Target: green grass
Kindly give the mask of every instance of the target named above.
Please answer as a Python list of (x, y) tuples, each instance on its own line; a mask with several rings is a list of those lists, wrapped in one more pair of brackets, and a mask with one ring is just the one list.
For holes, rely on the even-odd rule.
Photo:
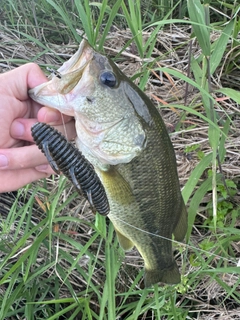
[[(185, 98), (189, 95), (188, 88), (193, 87), (196, 93), (188, 103), (178, 103), (159, 105), (161, 112), (171, 108), (179, 115), (177, 127), (185, 135), (197, 126), (199, 120), (207, 128), (208, 152), (201, 151), (201, 143), (184, 150), (194, 155), (197, 161), (183, 189), (183, 197), (188, 206), (189, 222), (186, 244), (175, 243), (175, 254), (182, 267), (182, 283), (175, 286), (155, 286), (150, 289), (142, 289), (142, 262), (135, 253), (124, 254), (116, 239), (112, 225), (103, 217), (90, 215), (84, 204), (76, 204), (76, 194), (70, 193), (65, 178), (56, 179), (49, 187), (48, 182), (29, 186), (19, 192), (7, 217), (0, 217), (0, 306), (0, 319), (148, 319), (208, 319), (217, 309), (222, 312), (230, 305), (229, 315), (234, 308), (240, 308), (240, 290), (239, 269), (236, 265), (239, 255), (237, 247), (239, 240), (238, 177), (234, 181), (226, 177), (221, 169), (226, 160), (226, 146), (231, 139), (231, 133), (234, 129), (234, 119), (237, 115), (225, 109), (217, 97), (228, 96), (232, 103), (240, 104), (240, 95), (237, 89), (237, 81), (223, 87), (211, 86), (219, 74), (228, 76), (239, 70), (237, 63), (240, 45), (238, 35), (240, 28), (239, 14), (240, 6), (234, 1), (223, 2), (218, 1), (202, 4), (199, 0), (179, 1), (152, 1), (152, 3), (136, 1), (55, 1), (51, 0), (31, 1), (8, 0), (4, 2), (0, 20), (0, 33), (13, 35), (12, 42), (24, 45), (34, 44), (36, 49), (30, 56), (23, 58), (0, 57), (0, 63), (17, 65), (36, 60), (42, 67), (52, 66), (50, 62), (45, 62), (44, 57), (54, 55), (56, 64), (61, 65), (65, 58), (58, 55), (50, 44), (64, 44), (74, 51), (83, 36), (88, 38), (89, 42), (103, 52), (105, 44), (111, 37), (111, 28), (114, 23), (119, 29), (129, 28), (132, 36), (126, 40), (122, 52), (130, 46), (136, 48), (134, 54), (144, 61), (133, 77), (143, 90), (154, 73), (167, 75), (186, 86)], [(157, 36), (161, 30), (168, 29), (174, 22), (179, 29), (189, 26), (192, 38), (161, 55), (153, 53), (156, 47), (162, 52)], [(189, 52), (188, 71), (161, 64), (164, 59), (180, 49)], [(193, 42), (198, 44), (199, 55), (191, 51)], [(121, 51), (114, 59), (119, 62), (121, 58)], [(192, 125), (186, 125), (188, 119), (192, 120)]]

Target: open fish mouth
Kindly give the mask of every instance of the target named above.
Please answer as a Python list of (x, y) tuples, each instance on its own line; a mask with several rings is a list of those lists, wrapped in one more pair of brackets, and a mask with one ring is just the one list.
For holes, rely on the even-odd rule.
[(74, 117), (76, 122), (77, 140), (78, 147), (91, 162), (94, 163), (105, 170), (106, 165), (115, 165), (119, 163), (128, 163), (145, 148), (146, 134), (141, 122), (137, 116), (132, 103), (125, 92), (124, 79), (121, 84), (122, 76), (114, 64), (110, 63), (108, 58), (98, 53), (89, 45), (87, 41), (83, 40), (80, 45), (76, 53), (56, 71), (52, 71), (50, 81), (42, 84), (29, 91), (30, 97), (37, 102), (41, 104), (60, 111), (62, 113)]
[[(82, 79), (84, 71), (93, 57), (93, 50), (87, 41), (83, 40), (80, 45), (76, 53), (57, 70), (51, 70), (50, 81), (42, 84), (34, 88), (29, 90), (29, 94), (31, 98), (38, 102), (42, 104), (48, 104), (50, 95), (51, 97), (51, 101), (50, 106), (58, 109), (57, 105), (53, 106), (53, 102), (54, 96), (58, 96), (58, 101), (54, 102), (59, 104), (61, 99), (60, 100), (59, 95), (63, 96), (69, 94), (79, 83)], [(84, 87), (84, 83), (80, 86)]]

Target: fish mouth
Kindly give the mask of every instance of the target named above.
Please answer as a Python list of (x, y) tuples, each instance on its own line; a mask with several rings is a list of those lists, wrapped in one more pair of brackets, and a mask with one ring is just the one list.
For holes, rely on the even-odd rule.
[(46, 104), (50, 107), (57, 108), (50, 100), (53, 96), (66, 95), (72, 91), (77, 85), (81, 79), (84, 71), (93, 57), (93, 50), (86, 40), (82, 40), (76, 53), (67, 61), (56, 71), (51, 70), (50, 81), (42, 84), (34, 88), (29, 90), (29, 94), (32, 99), (42, 104)]

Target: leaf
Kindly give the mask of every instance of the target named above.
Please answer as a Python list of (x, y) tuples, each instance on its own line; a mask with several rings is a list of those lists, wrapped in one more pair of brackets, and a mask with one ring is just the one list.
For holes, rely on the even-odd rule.
[(53, 1), (51, 0), (46, 0), (49, 4), (55, 8), (55, 9), (63, 19), (66, 24), (69, 28), (77, 41), (80, 42), (81, 38), (80, 37), (77, 33), (67, 12), (64, 11), (63, 7), (62, 7)]
[[(194, 224), (195, 219), (197, 214), (197, 211), (202, 200), (204, 196), (211, 187), (212, 185), (212, 177), (210, 176), (209, 178), (202, 183), (195, 193), (191, 200), (188, 210), (188, 229), (186, 237), (187, 241), (188, 241), (191, 234), (192, 228)], [(220, 177), (218, 175), (218, 181), (220, 181)]]
[[(143, 57), (143, 46), (142, 29), (142, 25), (141, 16), (139, 11), (140, 5), (140, 0), (136, 1), (136, 7), (132, 0), (129, 0), (128, 3), (128, 8), (125, 3), (123, 1), (122, 4), (122, 9), (126, 20), (131, 31), (133, 35), (134, 40), (138, 49), (139, 54), (142, 59)], [(128, 9), (129, 6), (129, 12)]]
[(204, 5), (201, 4), (200, 0), (188, 0), (187, 5), (188, 3), (188, 10), (190, 18), (192, 22), (195, 22), (192, 26), (195, 35), (199, 43), (203, 53), (206, 56), (210, 56), (211, 51), (210, 48), (210, 34), (208, 26), (206, 24), (206, 14), (204, 9)]
[(222, 88), (218, 90), (215, 91), (218, 92), (222, 93), (232, 99), (239, 104), (240, 104), (240, 92), (230, 88)]
[(122, 0), (117, 0), (113, 6), (112, 7), (110, 11), (108, 19), (103, 32), (99, 41), (99, 44), (98, 49), (101, 50), (102, 50), (104, 43), (111, 27), (113, 23), (113, 21), (118, 14), (119, 8), (121, 6)]
[(211, 162), (212, 156), (212, 154), (211, 153), (202, 158), (202, 159), (195, 168), (192, 173), (184, 187), (182, 193), (185, 203), (187, 203), (194, 189), (199, 181), (200, 178), (203, 173), (209, 166)]
[(222, 30), (221, 35), (219, 38), (212, 46), (212, 54), (210, 60), (210, 73), (213, 74), (216, 69), (219, 65), (226, 49), (227, 44), (231, 34), (233, 30), (234, 20), (231, 20), (227, 25), (223, 31)]
[(94, 46), (94, 32), (92, 24), (91, 16), (91, 12), (90, 7), (88, 2), (87, 4), (84, 0), (85, 6), (83, 6), (82, 1), (79, 1), (75, 0), (75, 4), (78, 11), (79, 16), (83, 26), (85, 32), (89, 43), (90, 43), (90, 45)]

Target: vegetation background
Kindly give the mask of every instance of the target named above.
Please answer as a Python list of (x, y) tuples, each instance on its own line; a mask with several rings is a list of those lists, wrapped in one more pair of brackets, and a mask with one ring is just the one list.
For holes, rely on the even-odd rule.
[(98, 1), (72, 0), (5, 0), (0, 7), (0, 71), (5, 72), (17, 66), (32, 61), (38, 63), (47, 74), (47, 67), (57, 68), (75, 52), (82, 37), (86, 37), (92, 46), (112, 57), (121, 69), (146, 92), (156, 105), (164, 119), (175, 147), (180, 179), (189, 214), (189, 226), (185, 244), (174, 243), (174, 253), (182, 273), (182, 283), (176, 286), (158, 285), (147, 289), (143, 289), (143, 260), (135, 250), (124, 254), (117, 242), (112, 226), (108, 220), (98, 215), (94, 217), (84, 199), (80, 199), (64, 177), (55, 177), (27, 186), (16, 193), (0, 194), (0, 319), (128, 319), (240, 319), (240, 292), (239, 261), (240, 251), (239, 186), (240, 182), (239, 149), (240, 117), (239, 113), (240, 95), (239, 91), (240, 45), (240, 5), (238, 1), (162, 0), (141, 1), (137, 0)]

